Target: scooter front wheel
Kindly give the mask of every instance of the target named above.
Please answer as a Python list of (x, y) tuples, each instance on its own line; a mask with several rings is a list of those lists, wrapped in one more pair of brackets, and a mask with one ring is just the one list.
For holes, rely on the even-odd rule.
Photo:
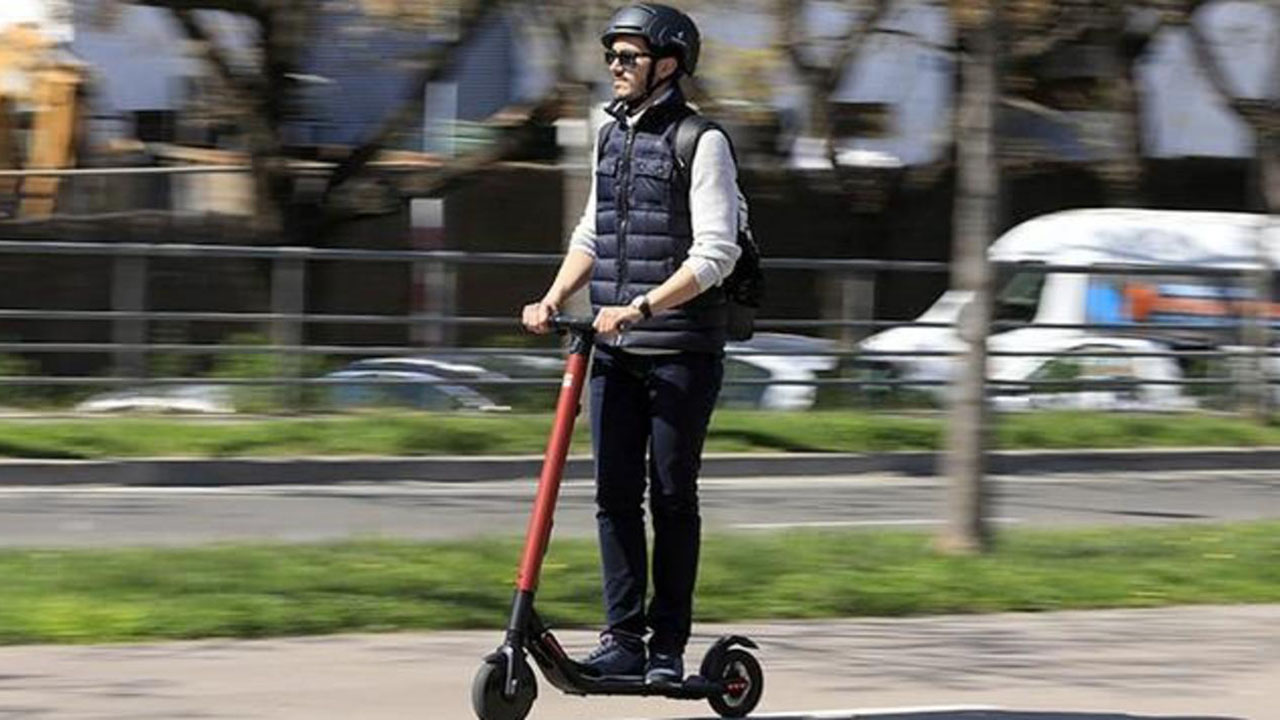
[(710, 696), (708, 700), (713, 710), (722, 717), (731, 718), (740, 718), (749, 714), (757, 706), (763, 691), (763, 674), (760, 664), (752, 654), (740, 648), (731, 648), (723, 653), (709, 670), (705, 679), (724, 684), (724, 692)]
[(473, 710), (479, 720), (523, 720), (527, 716), (536, 697), (536, 682), (532, 671), (526, 663), (520, 663), (517, 678), (517, 690), (513, 697), (506, 697), (502, 689), (506, 679), (506, 668), (499, 662), (485, 662), (480, 667), (473, 681), (471, 693)]

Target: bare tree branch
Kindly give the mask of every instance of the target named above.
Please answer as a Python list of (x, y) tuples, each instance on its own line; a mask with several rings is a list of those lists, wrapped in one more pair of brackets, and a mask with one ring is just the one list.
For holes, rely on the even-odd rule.
[(780, 23), (781, 43), (792, 64), (802, 76), (808, 78), (822, 71), (821, 67), (811, 62), (805, 55), (805, 50), (808, 44), (803, 38), (804, 33), (800, 27), (801, 9), (793, 7), (793, 3), (788, 0), (777, 0), (774, 9), (774, 15)]
[(828, 68), (824, 83), (827, 90), (832, 93), (843, 80), (851, 65), (855, 64), (862, 49), (870, 35), (874, 32), (889, 10), (893, 0), (875, 0), (870, 9), (859, 22), (854, 24), (841, 40), (841, 45), (832, 65)]
[(1010, 60), (1017, 61), (1041, 56), (1062, 44), (1076, 39), (1089, 30), (1097, 26), (1100, 13), (1089, 3), (1073, 3), (1060, 5), (1055, 18), (1045, 32), (1027, 34), (1013, 39), (1007, 52), (1007, 56)]
[(254, 96), (259, 90), (251, 81), (235, 72), (227, 60), (226, 55), (211, 36), (207, 33), (191, 9), (173, 9), (172, 14), (177, 20), (189, 39), (195, 41), (203, 56), (227, 91), (233, 95), (236, 102), (251, 112), (254, 104)]
[(843, 81), (851, 66), (855, 65), (868, 37), (875, 32), (892, 5), (892, 0), (874, 0), (864, 14), (849, 27), (839, 40), (836, 54), (829, 65), (818, 65), (805, 56), (809, 44), (803, 36), (800, 20), (801, 14), (791, 1), (777, 0), (772, 6), (774, 16), (779, 25), (782, 48), (809, 91), (810, 133), (826, 139), (827, 154), (834, 166), (834, 131), (830, 117), (830, 96)]
[(218, 10), (250, 17), (256, 19), (260, 19), (267, 15), (269, 9), (263, 0), (99, 0), (99, 2), (126, 2), (131, 5), (157, 7), (173, 10)]
[(1191, 42), (1192, 48), (1198, 63), (1215, 94), (1230, 108), (1237, 108), (1237, 99), (1231, 89), (1225, 74), (1215, 54), (1202, 30), (1193, 20), (1189, 11), (1183, 20), (1185, 29)]
[(555, 121), (559, 116), (566, 90), (565, 86), (557, 86), (553, 91), (527, 110), (525, 115), (513, 126), (509, 126), (498, 141), (482, 150), (470, 153), (447, 164), (437, 173), (432, 174), (429, 179), (416, 181), (410, 189), (413, 194), (438, 194), (477, 173), (516, 154), (526, 144), (528, 131)]
[(449, 42), (434, 45), (413, 59), (423, 67), (407, 84), (401, 106), (389, 115), (375, 131), (343, 160), (328, 181), (324, 194), (325, 199), (337, 188), (353, 177), (382, 150), (393, 136), (419, 117), (419, 105), (429, 84), (438, 80), (452, 70), (451, 60), (459, 49), (471, 41), (502, 6), (504, 0), (475, 0), (467, 12), (463, 12), (456, 37)]

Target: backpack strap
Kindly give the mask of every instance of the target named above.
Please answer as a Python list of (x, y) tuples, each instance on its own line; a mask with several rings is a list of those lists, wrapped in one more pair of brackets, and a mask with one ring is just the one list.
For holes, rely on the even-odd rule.
[(681, 119), (676, 127), (674, 145), (677, 168), (686, 185), (690, 184), (693, 160), (702, 134), (709, 130), (719, 130), (729, 144), (730, 151), (736, 166), (738, 162), (736, 152), (728, 133), (717, 123), (699, 114), (693, 113)]
[(677, 167), (687, 186), (690, 182), (692, 166), (698, 143), (703, 133), (711, 128), (716, 127), (715, 123), (696, 113), (691, 114), (680, 120), (676, 128), (674, 144)]
[[(681, 119), (678, 123), (675, 132), (674, 143), (677, 171), (686, 189), (692, 185), (692, 165), (701, 136), (708, 130), (718, 130), (725, 138), (735, 165), (739, 165), (732, 140), (720, 125), (698, 114), (694, 113)], [(746, 198), (739, 187), (738, 196), (740, 205), (739, 222), (739, 230), (750, 233)]]

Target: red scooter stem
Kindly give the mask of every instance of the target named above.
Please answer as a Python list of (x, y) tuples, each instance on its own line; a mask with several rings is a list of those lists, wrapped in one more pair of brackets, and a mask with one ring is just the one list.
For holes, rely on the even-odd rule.
[(518, 591), (533, 592), (538, 584), (542, 563), (550, 538), (559, 489), (579, 407), (579, 401), (589, 364), (590, 344), (576, 341), (577, 346), (569, 355), (555, 416), (553, 429), (547, 445), (534, 508), (530, 521), (517, 581)]

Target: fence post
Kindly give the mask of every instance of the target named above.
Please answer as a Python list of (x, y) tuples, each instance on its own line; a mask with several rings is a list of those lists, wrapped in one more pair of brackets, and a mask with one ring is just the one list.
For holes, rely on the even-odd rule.
[(1256, 300), (1250, 304), (1251, 311), (1245, 314), (1244, 341), (1252, 350), (1252, 356), (1244, 359), (1245, 371), (1243, 379), (1247, 387), (1245, 397), (1249, 412), (1256, 421), (1264, 423), (1270, 421), (1271, 403), (1269, 377), (1269, 352), (1272, 296), (1272, 275), (1274, 271), (1264, 249), (1260, 254), (1261, 267), (1246, 277)]
[[(147, 270), (148, 260), (146, 255), (134, 251), (115, 254), (112, 260), (111, 311), (122, 313), (140, 313), (146, 310)], [(144, 344), (147, 339), (147, 321), (140, 317), (117, 317), (112, 322), (112, 343), (117, 346), (113, 353), (113, 377), (142, 379), (147, 374), (145, 350), (118, 346)]]
[[(412, 314), (426, 313), (447, 318), (456, 314), (457, 273), (453, 264), (440, 261), (425, 261), (412, 263)], [(411, 200), (411, 241), (413, 249), (423, 251), (445, 249), (444, 200), (435, 198)], [(411, 331), (411, 339), (415, 345), (426, 347), (453, 345), (456, 334), (452, 325), (436, 320), (413, 324)]]
[(1272, 337), (1271, 326), (1275, 304), (1274, 289), (1276, 267), (1272, 255), (1272, 237), (1273, 229), (1272, 216), (1268, 215), (1266, 219), (1258, 228), (1255, 236), (1259, 265), (1254, 282), (1254, 291), (1256, 295), (1255, 311), (1252, 316), (1250, 343), (1255, 352), (1253, 367), (1256, 374), (1253, 412), (1256, 420), (1265, 423), (1270, 421), (1273, 407), (1271, 387), (1271, 359), (1269, 355)]
[[(286, 254), (275, 257), (272, 262), (271, 312), (278, 316), (271, 322), (271, 339), (273, 345), (290, 348), (298, 348), (303, 344), (304, 324), (301, 316), (305, 311), (305, 258)], [(275, 374), (284, 378), (300, 378), (302, 369), (301, 355), (296, 352), (281, 351), (275, 355)], [(286, 410), (295, 411), (301, 408), (301, 386), (288, 384), (279, 395)]]
[[(841, 274), (838, 281), (840, 319), (844, 321), (869, 320), (874, 317), (874, 303), (875, 277), (874, 273), (860, 272), (847, 272)], [(870, 332), (867, 328), (846, 326), (840, 329), (840, 339), (843, 346), (852, 347)]]

